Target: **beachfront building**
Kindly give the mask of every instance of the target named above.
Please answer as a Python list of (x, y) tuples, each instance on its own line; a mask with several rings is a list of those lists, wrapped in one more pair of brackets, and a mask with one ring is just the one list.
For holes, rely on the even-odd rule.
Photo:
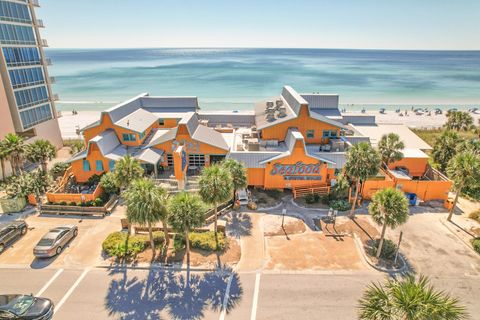
[(292, 189), (296, 197), (311, 192), (328, 193), (345, 165), (347, 151), (351, 146), (360, 142), (367, 142), (375, 145), (383, 134), (396, 132), (406, 144), (405, 157), (365, 185), (362, 193), (366, 199), (378, 189), (390, 186), (417, 194), (423, 200), (446, 199), (451, 182), (428, 165), (428, 156), (423, 152), (431, 148), (404, 125), (377, 125), (374, 116), (342, 114), (339, 110), (339, 95), (300, 94), (290, 87), (285, 85), (279, 96), (256, 103), (253, 112), (199, 112), (197, 97), (154, 97), (143, 94), (103, 112), (99, 121), (82, 130), (88, 148), (71, 159), (73, 172), (78, 182), (87, 181), (89, 177), (114, 169), (116, 161), (128, 154), (140, 161), (148, 174), (157, 178), (172, 177), (176, 179), (180, 188), (184, 187), (189, 177), (197, 175), (202, 168), (225, 158), (233, 158), (244, 164), (247, 170), (249, 185), (269, 189)]
[(8, 133), (16, 133), (24, 137), (29, 142), (39, 138), (47, 139), (59, 148), (62, 144), (61, 135), (56, 116), (55, 102), (56, 96), (52, 93), (51, 86), (53, 78), (49, 77), (47, 66), (51, 63), (45, 56), (43, 48), (47, 46), (46, 40), (41, 38), (39, 29), (43, 27), (43, 22), (36, 18), (34, 7), (38, 7), (38, 0), (0, 0), (0, 129), (0, 140)]

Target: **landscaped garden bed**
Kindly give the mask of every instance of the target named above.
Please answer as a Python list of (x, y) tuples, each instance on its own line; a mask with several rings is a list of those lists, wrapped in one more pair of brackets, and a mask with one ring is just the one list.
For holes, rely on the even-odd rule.
[(288, 194), (288, 191), (283, 191), (276, 189), (266, 190), (257, 188), (253, 188), (251, 193), (252, 195), (253, 201), (257, 204), (258, 208), (266, 208), (273, 207), (280, 204), (282, 201), (282, 197)]

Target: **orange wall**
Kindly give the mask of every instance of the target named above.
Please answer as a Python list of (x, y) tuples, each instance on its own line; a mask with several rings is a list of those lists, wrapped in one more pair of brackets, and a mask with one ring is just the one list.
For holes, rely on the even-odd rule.
[(397, 180), (397, 188), (405, 192), (410, 193), (415, 193), (420, 199), (424, 201), (437, 200), (445, 200), (448, 198), (448, 194), (452, 186), (452, 181), (430, 181), (408, 180)]
[[(302, 162), (305, 164), (319, 164), (319, 160), (305, 155), (304, 147), (302, 142), (298, 141), (295, 146), (291, 155), (287, 157), (267, 163), (264, 171), (265, 175), (264, 182), (264, 188), (290, 188), (294, 187), (327, 184), (327, 179), (328, 169), (326, 164), (321, 164), (320, 171), (321, 180), (285, 180), (283, 175), (271, 175), (272, 170), (277, 163), (287, 165), (295, 164), (298, 162)], [(319, 174), (301, 174), (304, 175), (309, 175), (314, 176)]]
[[(98, 148), (96, 144), (91, 144), (89, 150), (86, 160), (88, 160), (90, 164), (90, 171), (83, 171), (83, 159), (78, 160), (71, 163), (72, 169), (75, 177), (78, 182), (86, 182), (91, 176), (95, 174), (100, 175), (105, 172), (109, 171), (109, 159), (104, 158)], [(96, 171), (96, 160), (102, 161), (103, 165), (103, 171)]]
[(247, 171), (247, 177), (248, 185), (253, 186), (257, 186), (262, 187), (264, 186), (265, 178), (265, 169), (263, 168), (248, 168)]
[(367, 199), (367, 200), (371, 199), (374, 194), (378, 191), (386, 188), (390, 188), (395, 186), (395, 182), (387, 177), (386, 176), (386, 180), (368, 180), (363, 183), (362, 190), (361, 194), (362, 194), (363, 199)]
[(393, 169), (398, 166), (403, 166), (407, 168), (408, 168), (410, 176), (418, 177), (423, 176), (427, 168), (428, 164), (428, 159), (426, 158), (404, 158), (401, 160), (393, 163), (389, 165), (389, 169)]
[[(323, 130), (336, 130), (339, 137), (339, 128), (331, 125), (309, 117), (308, 108), (304, 106), (300, 112), (299, 117), (261, 130), (262, 139), (269, 140), (275, 140), (284, 141), (288, 129), (292, 127), (296, 127), (301, 132), (305, 139), (306, 143), (327, 143), (328, 139), (323, 139)], [(307, 138), (306, 132), (309, 130), (314, 130), (314, 138)]]
[(92, 201), (101, 196), (103, 192), (103, 188), (98, 185), (94, 192), (91, 194), (79, 194), (57, 193), (48, 193), (46, 194), (48, 202), (54, 203), (65, 202), (70, 203), (68, 202), (73, 202), (77, 203), (82, 202)]

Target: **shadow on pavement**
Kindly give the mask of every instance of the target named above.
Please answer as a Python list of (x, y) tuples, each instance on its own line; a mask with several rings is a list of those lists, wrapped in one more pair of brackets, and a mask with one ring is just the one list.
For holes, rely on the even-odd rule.
[[(205, 273), (192, 273), (189, 269), (182, 271), (167, 269), (149, 269), (147, 277), (142, 279), (136, 276), (130, 276), (127, 268), (114, 268), (110, 270), (110, 275), (115, 278), (111, 281), (105, 301), (105, 305), (110, 315), (118, 316), (124, 319), (161, 319), (164, 314), (168, 314), (168, 318), (182, 320), (203, 318), (206, 310), (220, 311), (225, 307), (227, 313), (237, 305), (243, 293), (238, 274), (229, 267), (226, 267)], [(224, 307), (225, 296), (227, 288), (229, 286), (229, 299)]]
[(226, 228), (228, 236), (234, 237), (238, 239), (242, 237), (251, 235), (252, 223), (251, 218), (248, 214), (241, 212), (237, 212), (231, 211), (222, 218), (226, 220)]

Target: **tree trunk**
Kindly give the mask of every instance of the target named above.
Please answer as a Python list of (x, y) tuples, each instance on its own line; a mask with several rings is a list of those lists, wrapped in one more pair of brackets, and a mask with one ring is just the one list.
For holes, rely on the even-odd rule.
[(168, 250), (169, 244), (169, 239), (168, 230), (167, 219), (163, 219), (165, 220), (162, 220), (162, 223), (164, 232), (165, 240), (165, 244), (166, 250)]
[(463, 189), (463, 185), (461, 185), (458, 189), (456, 193), (452, 207), (449, 212), (449, 214), (447, 218), (447, 221), (451, 221), (456, 205), (458, 201), (458, 199), (462, 189)]
[(214, 222), (214, 233), (215, 237), (216, 249), (218, 249), (218, 242), (217, 225), (217, 205), (215, 202), (214, 207), (214, 213), (215, 217)]
[(235, 203), (236, 197), (236, 189), (233, 189), (233, 203)]
[(354, 213), (356, 205), (357, 199), (358, 199), (358, 195), (360, 187), (360, 180), (358, 180), (356, 186), (356, 188), (354, 200), (352, 204), (352, 206), (350, 214), (350, 218), (354, 218), (355, 214)]
[(1, 168), (2, 174), (2, 180), (5, 180), (5, 161), (4, 159), (0, 159)]
[(47, 173), (47, 163), (46, 161), (42, 161), (41, 166), (44, 173)]
[(383, 245), (386, 229), (387, 225), (385, 220), (382, 229), (382, 231), (380, 239), (379, 244), (377, 251), (376, 257), (379, 258), (380, 256)]
[(185, 231), (186, 250), (187, 258), (187, 266), (191, 265), (190, 264), (190, 249), (189, 236), (189, 232), (187, 231)]
[(152, 261), (154, 260), (155, 256), (155, 246), (154, 242), (153, 235), (152, 227), (150, 222), (148, 222), (148, 229), (150, 241), (150, 245), (152, 250)]

